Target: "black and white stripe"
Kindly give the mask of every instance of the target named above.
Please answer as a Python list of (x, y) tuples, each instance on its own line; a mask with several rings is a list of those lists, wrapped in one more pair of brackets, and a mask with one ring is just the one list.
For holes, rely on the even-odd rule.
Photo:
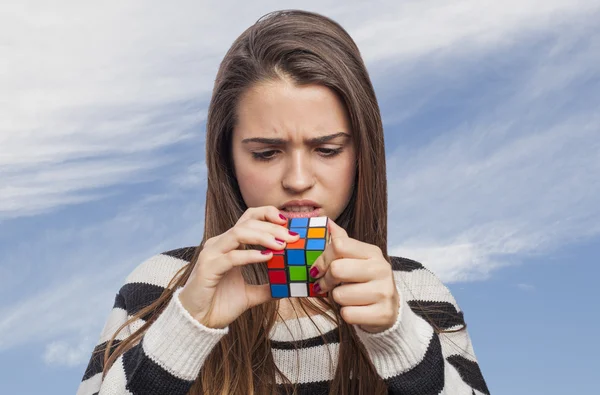
[[(192, 259), (194, 248), (189, 247), (170, 251), (151, 257), (136, 268), (128, 277), (116, 297), (115, 302), (80, 384), (77, 395), (108, 394), (187, 394), (206, 357), (229, 329), (217, 330), (201, 326), (183, 307), (178, 299), (179, 289), (164, 310), (150, 327), (140, 342), (117, 360), (103, 380), (102, 376), (103, 350), (115, 330), (127, 319), (159, 297), (175, 273)], [(373, 334), (355, 328), (378, 373), (387, 384), (390, 394), (466, 394), (490, 394), (474, 354), (468, 331), (440, 333), (433, 329), (455, 329), (465, 326), (463, 314), (449, 291), (435, 275), (418, 262), (409, 259), (392, 257), (392, 265), (396, 282), (402, 301), (399, 311), (399, 319), (393, 327), (383, 333)], [(300, 394), (326, 394), (336, 368), (339, 351), (339, 339), (335, 324), (323, 316), (313, 316), (276, 324), (270, 333), (273, 357), (280, 370), (297, 386)], [(148, 317), (143, 317), (119, 333), (112, 349), (142, 325)]]

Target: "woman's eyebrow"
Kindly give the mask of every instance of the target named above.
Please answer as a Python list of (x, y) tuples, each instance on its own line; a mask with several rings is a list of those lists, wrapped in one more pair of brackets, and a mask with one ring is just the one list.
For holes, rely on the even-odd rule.
[[(268, 138), (257, 137), (253, 138), (242, 139), (242, 143), (259, 143), (269, 145), (285, 145), (287, 142), (287, 140), (275, 138)], [(305, 140), (310, 144), (316, 145), (325, 143), (339, 137), (343, 136), (348, 138), (351, 136), (347, 133), (343, 132), (339, 132), (334, 134), (321, 136)]]

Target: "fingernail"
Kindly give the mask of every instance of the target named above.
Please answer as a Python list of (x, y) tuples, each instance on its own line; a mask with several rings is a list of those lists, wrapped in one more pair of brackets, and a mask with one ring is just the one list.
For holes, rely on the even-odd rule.
[(316, 266), (314, 266), (310, 269), (310, 273), (309, 271), (311, 277), (316, 278), (316, 276), (317, 276), (319, 272)]
[(314, 292), (319, 293), (321, 293), (321, 288), (319, 284), (317, 283), (315, 283), (313, 287)]
[(266, 255), (270, 254), (272, 251), (269, 249), (264, 249), (266, 250), (262, 250), (261, 253), (261, 254)]
[(280, 244), (284, 244), (284, 241), (277, 238), (275, 240)]
[(283, 220), (287, 220), (285, 216), (281, 214), (279, 214), (279, 217)]
[(298, 234), (298, 233), (293, 231), (289, 231), (289, 234), (293, 236), (299, 235)]

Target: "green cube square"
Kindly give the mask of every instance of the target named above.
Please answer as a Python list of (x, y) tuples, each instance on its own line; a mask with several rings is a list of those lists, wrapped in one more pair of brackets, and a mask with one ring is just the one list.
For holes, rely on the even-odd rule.
[(306, 266), (289, 266), (290, 281), (306, 281), (307, 279), (307, 273)]
[(307, 266), (312, 266), (312, 265), (316, 260), (323, 252), (324, 251), (306, 251), (306, 260)]

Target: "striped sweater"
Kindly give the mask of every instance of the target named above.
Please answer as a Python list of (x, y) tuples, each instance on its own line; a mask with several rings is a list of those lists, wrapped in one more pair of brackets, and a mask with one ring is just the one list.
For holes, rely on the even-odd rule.
[[(180, 268), (190, 263), (195, 248), (187, 247), (162, 253), (151, 257), (134, 269), (116, 295), (115, 302), (79, 386), (77, 395), (140, 394), (186, 394), (197, 376), (206, 357), (228, 330), (207, 328), (194, 319), (182, 306), (177, 296), (182, 288), (178, 289), (164, 310), (136, 345), (118, 358), (102, 380), (103, 354), (107, 342), (122, 323), (160, 296), (170, 280)], [(387, 384), (390, 394), (417, 395), (431, 394), (464, 395), (490, 394), (477, 362), (467, 330), (437, 334), (431, 324), (443, 329), (456, 329), (464, 326), (463, 314), (447, 287), (430, 271), (417, 262), (406, 258), (391, 257), (393, 271), (401, 301), (397, 322), (392, 328), (377, 334), (368, 333), (355, 326), (357, 333), (377, 371)], [(270, 334), (274, 360), (279, 369), (297, 386), (299, 394), (326, 394), (336, 368), (339, 345), (338, 333), (335, 327), (325, 316), (311, 316), (328, 342), (325, 341), (307, 316), (275, 324)], [(148, 317), (143, 317), (132, 323), (119, 333), (113, 347), (140, 327)], [(438, 313), (431, 313), (433, 306)]]

